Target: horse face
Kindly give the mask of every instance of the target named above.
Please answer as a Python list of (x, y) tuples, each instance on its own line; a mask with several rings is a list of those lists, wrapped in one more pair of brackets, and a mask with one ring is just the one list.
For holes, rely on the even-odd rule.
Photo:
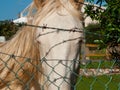
[[(38, 28), (37, 33), (37, 40), (39, 43), (40, 49), (40, 53), (43, 69), (44, 67), (44, 74), (47, 84), (43, 84), (43, 88), (44, 87), (48, 84), (51, 86), (48, 86), (48, 90), (58, 90), (59, 85), (60, 86), (60, 90), (70, 90), (71, 84), (69, 83), (73, 81), (70, 80), (71, 74), (72, 76), (71, 70), (73, 70), (73, 73), (76, 68), (77, 68), (79, 63), (74, 63), (74, 60), (79, 60), (79, 56), (80, 46), (82, 42), (82, 33), (69, 31), (62, 31), (55, 29), (42, 29)], [(53, 27), (67, 29), (71, 29), (77, 27), (82, 26), (81, 23), (75, 20), (70, 16), (62, 16), (57, 14), (52, 16), (51, 16), (45, 20), (44, 20), (42, 24), (40, 22), (40, 25), (46, 24), (49, 27)], [(49, 76), (49, 81), (48, 79)], [(62, 78), (65, 77), (64, 79)], [(61, 84), (62, 82), (62, 86)], [(59, 78), (61, 79), (58, 79)]]
[[(44, 68), (44, 74), (45, 82), (43, 82), (43, 86), (41, 87), (45, 87), (47, 86), (48, 88), (47, 90), (58, 90), (58, 88), (60, 85), (60, 89), (59, 90), (70, 90), (70, 81), (72, 82), (70, 79), (72, 75), (72, 74), (78, 65), (80, 63), (75, 63), (74, 60), (75, 58), (76, 62), (79, 58), (80, 45), (81, 45), (83, 36), (82, 32), (77, 32), (73, 29), (76, 28), (80, 28), (82, 31), (82, 24), (80, 20), (72, 15), (71, 14), (70, 12), (65, 9), (66, 8), (60, 7), (62, 8), (58, 9), (60, 11), (55, 11), (47, 15), (40, 21), (38, 25), (41, 26), (50, 27), (54, 27), (52, 28), (37, 28), (36, 34), (37, 40), (39, 43), (40, 54), (43, 70)], [(65, 30), (67, 29), (68, 31)]]
[(82, 33), (76, 32), (72, 32), (71, 30), (75, 31), (74, 30), (74, 28), (81, 28), (82, 26), (81, 22), (75, 20), (71, 15), (67, 16), (62, 16), (57, 13), (52, 13), (54, 14), (45, 19), (40, 23), (39, 23), (41, 27), (41, 25), (45, 25), (49, 27), (52, 27), (64, 29), (70, 29), (70, 31), (66, 31), (62, 30), (61, 31), (56, 29), (48, 29), (50, 28), (42, 29), (38, 28), (37, 33), (37, 37), (38, 37), (37, 39), (40, 44), (40, 48), (41, 58), (44, 57), (48, 58), (49, 59), (62, 59), (66, 60), (70, 59), (71, 60), (76, 58), (76, 54), (79, 52), (77, 52), (80, 47), (80, 44), (82, 40)]
[(51, 30), (49, 35), (47, 35), (50, 32), (47, 30), (47, 29), (45, 30), (49, 32), (46, 33), (44, 33), (40, 35), (44, 35), (46, 36), (40, 36), (38, 40), (40, 43), (40, 51), (41, 55), (39, 56), (44, 57), (48, 59), (56, 59), (67, 60), (71, 60), (76, 59), (76, 56), (80, 48), (80, 44), (82, 40), (81, 41), (80, 33), (78, 36), (78, 34), (74, 32), (75, 33), (71, 32), (62, 32), (52, 31)]

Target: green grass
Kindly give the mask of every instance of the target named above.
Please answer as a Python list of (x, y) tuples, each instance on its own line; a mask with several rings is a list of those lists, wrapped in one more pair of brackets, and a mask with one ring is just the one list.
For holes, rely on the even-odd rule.
[[(77, 83), (75, 87), (75, 90), (120, 90), (120, 74), (113, 74), (109, 75), (111, 74), (107, 75), (109, 74), (104, 75), (106, 74), (99, 76), (92, 75), (94, 76), (86, 76), (80, 75), (77, 81)], [(85, 65), (83, 65), (79, 66), (83, 69), (87, 69), (91, 68), (98, 69), (105, 69), (105, 68), (109, 69), (114, 68), (116, 67), (115, 62), (116, 61), (108, 61), (100, 60), (102, 61), (98, 61), (94, 62), (90, 61)]]
[(76, 86), (75, 90), (120, 90), (120, 75), (104, 75), (100, 76), (87, 76), (89, 77), (84, 76), (80, 76), (76, 85)]
[(100, 61), (92, 62), (93, 61), (88, 61), (86, 65), (82, 65), (81, 63), (80, 67), (84, 69), (85, 68), (109, 68), (110, 69), (115, 67), (116, 66), (115, 61), (111, 61), (101, 60)]

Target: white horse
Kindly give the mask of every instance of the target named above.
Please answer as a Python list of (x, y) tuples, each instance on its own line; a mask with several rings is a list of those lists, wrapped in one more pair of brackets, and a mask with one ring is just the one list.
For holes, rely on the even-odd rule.
[[(80, 11), (82, 5), (77, 1), (83, 2), (83, 0), (34, 0), (34, 6), (36, 7), (37, 11), (32, 19), (33, 21), (30, 20), (30, 24), (32, 24), (38, 26), (44, 26), (44, 28), (26, 26), (22, 28), (22, 30), (17, 33), (12, 39), (1, 45), (0, 46), (0, 52), (3, 52), (9, 54), (7, 55), (2, 53), (0, 56), (1, 59), (0, 64), (1, 68), (0, 69), (0, 81), (0, 89), (3, 90), (35, 90), (69, 90), (74, 88), (76, 76), (77, 76), (79, 68), (79, 61), (80, 48), (83, 38), (84, 38), (82, 30), (83, 30), (82, 19), (82, 14)], [(25, 60), (23, 57), (27, 57), (30, 59)], [(23, 56), (21, 57), (14, 57), (16, 56)], [(51, 28), (54, 27), (56, 28)], [(8, 87), (5, 86), (7, 85)]]

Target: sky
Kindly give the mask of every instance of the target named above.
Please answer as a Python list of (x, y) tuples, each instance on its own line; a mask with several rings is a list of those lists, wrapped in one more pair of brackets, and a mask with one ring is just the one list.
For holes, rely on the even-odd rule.
[(19, 13), (33, 1), (31, 0), (1, 0), (0, 5), (0, 21), (5, 20), (13, 20), (17, 18)]
[(12, 20), (17, 19), (19, 13), (23, 10), (24, 10), (24, 8), (28, 6), (32, 1), (33, 0), (1, 0), (0, 5), (0, 21), (5, 20)]

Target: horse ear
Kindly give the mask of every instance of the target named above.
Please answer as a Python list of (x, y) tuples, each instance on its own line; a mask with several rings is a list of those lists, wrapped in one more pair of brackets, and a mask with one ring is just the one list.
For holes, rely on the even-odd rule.
[(79, 9), (81, 9), (84, 3), (84, 0), (73, 0), (73, 2), (77, 4)]
[(34, 3), (37, 9), (40, 7), (45, 0), (34, 0)]
[(81, 9), (84, 3), (84, 0), (78, 0), (79, 3), (80, 1), (80, 7)]
[(83, 0), (74, 0), (74, 2), (78, 3), (82, 3), (81, 4), (85, 1)]

